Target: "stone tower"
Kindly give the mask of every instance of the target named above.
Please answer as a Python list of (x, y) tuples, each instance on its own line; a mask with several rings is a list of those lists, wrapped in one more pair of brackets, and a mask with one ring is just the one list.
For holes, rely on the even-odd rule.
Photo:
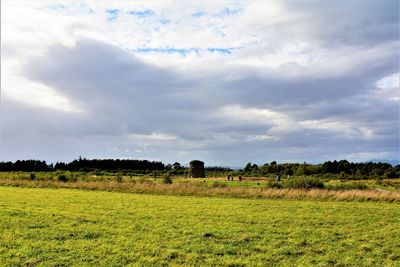
[(190, 163), (189, 171), (188, 174), (188, 178), (203, 178), (205, 177), (205, 173), (204, 162), (203, 162), (199, 160), (192, 160)]

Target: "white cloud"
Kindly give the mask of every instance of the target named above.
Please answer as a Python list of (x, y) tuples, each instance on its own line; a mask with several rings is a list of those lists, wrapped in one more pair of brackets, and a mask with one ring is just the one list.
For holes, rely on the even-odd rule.
[(325, 119), (323, 120), (309, 120), (301, 121), (297, 124), (305, 129), (320, 129), (338, 133), (345, 137), (350, 139), (359, 138), (368, 139), (372, 139), (374, 136), (373, 130), (368, 128), (369, 127), (354, 125), (354, 123), (343, 121), (338, 121)]
[(376, 82), (376, 85), (381, 88), (383, 89), (392, 88), (399, 88), (400, 86), (400, 73), (394, 73), (394, 74), (387, 76), (383, 78)]
[(350, 139), (359, 138), (368, 139), (372, 139), (374, 136), (373, 130), (361, 124), (342, 120), (325, 119), (319, 120), (307, 120), (299, 121), (287, 114), (280, 112), (273, 111), (269, 109), (251, 108), (246, 108), (239, 105), (231, 105), (229, 106), (225, 106), (220, 109), (220, 114), (224, 117), (228, 118), (239, 124), (257, 124), (270, 126), (267, 132), (269, 134), (249, 136), (249, 139), (254, 140), (265, 140), (278, 138), (282, 135), (305, 130), (322, 130), (340, 135)]
[(240, 121), (254, 123), (268, 124), (283, 125), (287, 123), (290, 119), (285, 115), (278, 112), (275, 112), (268, 109), (252, 108), (245, 108), (239, 105), (230, 105), (228, 106), (221, 107), (221, 111), (222, 115)]
[(72, 101), (65, 97), (55, 90), (43, 84), (32, 82), (25, 79), (21, 77), (13, 77), (8, 76), (1, 80), (3, 85), (4, 83), (4, 88), (8, 88), (4, 92), (4, 96), (14, 100), (23, 102), (33, 106), (42, 107), (52, 109), (59, 111), (70, 113), (83, 113), (84, 109), (75, 105)]
[(130, 134), (129, 133), (128, 138), (134, 140), (139, 140), (164, 141), (174, 140), (178, 138), (175, 136), (170, 135), (166, 134), (158, 133), (153, 132), (153, 133), (147, 135), (139, 134)]
[[(59, 153), (52, 148), (61, 145), (67, 159), (86, 154), (95, 157), (127, 157), (189, 160), (200, 156), (218, 163), (237, 164), (243, 160), (262, 161), (266, 151), (273, 151), (270, 159), (311, 160), (315, 157), (329, 159), (350, 155), (356, 160), (373, 156), (398, 157), (399, 111), (398, 28), (398, 0), (339, 2), (328, 5), (315, 1), (284, 1), (261, 2), (224, 1), (198, 2), (59, 1), (1, 1), (1, 48), (2, 112), (8, 112), (2, 121), (4, 147), (1, 155), (11, 159), (34, 156), (58, 160)], [(24, 144), (22, 132), (28, 132), (36, 144)], [(45, 147), (49, 137), (57, 136), (51, 146)]]

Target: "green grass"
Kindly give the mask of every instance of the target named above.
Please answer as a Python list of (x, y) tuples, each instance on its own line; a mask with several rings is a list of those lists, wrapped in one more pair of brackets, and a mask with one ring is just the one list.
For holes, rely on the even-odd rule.
[(269, 266), (273, 265), (302, 266), (325, 266), (329, 265), (352, 266), (400, 266), (400, 205), (395, 203), (350, 202), (321, 202), (305, 201), (174, 196), (60, 189), (0, 187), (0, 266), (34, 265), (41, 266), (123, 266), (127, 265), (146, 266), (178, 265), (197, 266)]

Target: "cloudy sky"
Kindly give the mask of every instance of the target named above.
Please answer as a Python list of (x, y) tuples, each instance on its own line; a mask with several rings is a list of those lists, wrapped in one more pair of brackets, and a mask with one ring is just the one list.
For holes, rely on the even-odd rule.
[(80, 156), (90, 158), (127, 158), (160, 160), (166, 163), (180, 162), (184, 164), (193, 159), (204, 160), (207, 165), (241, 166), (250, 161), (258, 164), (276, 160), (280, 162), (320, 162), (337, 159), (360, 161), (375, 159), (399, 160), (399, 107), (400, 101), (399, 78), (399, 0), (341, 0), (335, 1), (284, 0), (280, 1), (131, 1), (72, 1), (68, 2), (22, 1), (1, 1), (1, 161), (34, 158), (52, 162), (72, 160)]

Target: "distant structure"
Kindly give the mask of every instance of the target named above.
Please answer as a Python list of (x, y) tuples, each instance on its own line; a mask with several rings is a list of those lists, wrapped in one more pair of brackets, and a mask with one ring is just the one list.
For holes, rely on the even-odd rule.
[(203, 162), (199, 160), (192, 160), (190, 163), (189, 171), (188, 174), (188, 178), (203, 178), (205, 177), (205, 173), (204, 162)]

